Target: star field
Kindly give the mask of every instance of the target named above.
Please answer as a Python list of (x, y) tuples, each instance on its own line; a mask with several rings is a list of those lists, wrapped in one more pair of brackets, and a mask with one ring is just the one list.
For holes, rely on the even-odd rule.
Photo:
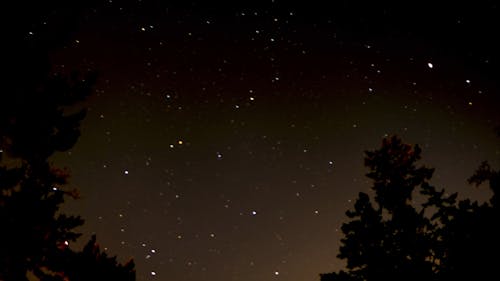
[[(66, 202), (65, 211), (82, 215), (86, 223), (81, 229), (85, 238), (95, 232), (102, 247), (122, 260), (134, 257), (138, 280), (172, 280), (187, 281), (210, 280), (319, 280), (319, 273), (336, 270), (344, 266), (336, 257), (341, 236), (339, 229), (358, 192), (368, 190), (371, 184), (364, 176), (363, 151), (378, 147), (383, 137), (397, 134), (407, 142), (422, 145), (424, 163), (436, 169), (432, 184), (480, 200), (488, 197), (488, 191), (467, 186), (466, 180), (484, 159), (498, 166), (500, 149), (493, 130), (500, 122), (498, 88), (498, 45), (493, 38), (498, 9), (494, 3), (486, 1), (467, 6), (432, 6), (360, 5), (341, 2), (333, 6), (291, 5), (272, 0), (262, 4), (229, 6), (191, 3), (181, 6), (169, 6), (158, 1), (137, 1), (125, 4), (109, 1), (94, 8), (83, 8), (78, 28), (64, 46), (50, 50), (54, 71), (95, 70), (100, 75), (93, 94), (85, 104), (89, 109), (79, 141), (71, 151), (57, 155), (53, 161), (72, 170), (71, 184), (80, 189), (82, 199)], [(48, 17), (22, 31), (27, 40), (36, 40)]]

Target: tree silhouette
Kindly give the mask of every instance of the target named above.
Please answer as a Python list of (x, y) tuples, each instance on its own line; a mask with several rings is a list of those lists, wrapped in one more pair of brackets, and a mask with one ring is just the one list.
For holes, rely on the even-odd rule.
[(0, 226), (0, 280), (27, 280), (26, 273), (31, 272), (41, 280), (60, 280), (64, 277), (73, 276), (68, 280), (96, 280), (90, 274), (115, 280), (135, 280), (133, 261), (124, 266), (117, 264), (115, 258), (108, 258), (97, 248), (93, 248), (95, 236), (81, 253), (74, 252), (66, 246), (81, 235), (74, 232), (74, 228), (82, 224), (83, 220), (76, 216), (68, 216), (59, 212), (60, 206), (68, 196), (75, 198), (79, 195), (76, 190), (67, 189), (68, 171), (53, 166), (48, 159), (55, 151), (65, 151), (74, 145), (79, 135), (79, 126), (86, 113), (84, 109), (71, 113), (67, 113), (67, 106), (73, 106), (88, 95), (95, 78), (91, 74), (80, 80), (76, 74), (68, 78), (57, 75), (49, 75), (29, 91), (22, 91), (22, 98), (14, 95), (0, 113)]
[(96, 237), (94, 234), (81, 252), (75, 252), (66, 247), (63, 251), (59, 251), (57, 256), (54, 256), (51, 260), (51, 274), (46, 274), (42, 281), (59, 280), (84, 281), (93, 280), (110, 280), (131, 281), (135, 280), (134, 267), (133, 261), (130, 261), (124, 265), (119, 264), (115, 257), (109, 257), (106, 253), (101, 251), (99, 246), (96, 241)]
[[(74, 251), (67, 246), (81, 235), (73, 230), (84, 223), (80, 216), (70, 216), (60, 213), (59, 208), (66, 198), (78, 198), (78, 191), (67, 187), (69, 171), (54, 166), (48, 159), (56, 152), (68, 150), (75, 144), (80, 134), (79, 126), (86, 113), (84, 109), (75, 110), (78, 106), (91, 92), (91, 88), (96, 78), (92, 73), (81, 75), (75, 72), (68, 75), (57, 74), (52, 71), (48, 59), (48, 49), (64, 40), (68, 35), (67, 30), (60, 31), (61, 21), (70, 18), (75, 13), (71, 13), (69, 8), (55, 13), (47, 4), (42, 7), (58, 17), (49, 19), (47, 26), (56, 27), (57, 31), (49, 28), (40, 32), (51, 36), (40, 36), (34, 39), (26, 37), (26, 31), (21, 29), (30, 25), (30, 18), (17, 29), (11, 30), (8, 36), (9, 48), (14, 50), (6, 61), (5, 68), (9, 70), (5, 80), (0, 108), (0, 280), (17, 281), (28, 280), (28, 272), (40, 280), (98, 280), (102, 278), (113, 280), (135, 280), (134, 262), (130, 262), (123, 266), (117, 263), (115, 258), (109, 258), (96, 247), (94, 236), (82, 253)], [(25, 12), (38, 21), (41, 16), (36, 14), (39, 10), (34, 9)]]
[(446, 197), (444, 191), (438, 192), (434, 189), (427, 190), (430, 197), (426, 205), (438, 210), (433, 217), (435, 221), (433, 236), (434, 236), (434, 258), (439, 261), (436, 274), (440, 280), (463, 280), (468, 279), (475, 280), (498, 279), (500, 275), (496, 267), (500, 262), (498, 254), (500, 250), (500, 232), (496, 224), (500, 220), (499, 204), (499, 194), (500, 172), (493, 170), (487, 162), (483, 162), (472, 176), (467, 181), (471, 184), (479, 185), (487, 182), (492, 192), (492, 196), (489, 201), (482, 204), (468, 199), (457, 201), (456, 194)]
[(498, 200), (500, 172), (492, 169), (487, 162), (483, 163), (468, 182), (478, 185), (486, 181), (494, 194), (488, 203), (481, 204), (467, 200), (458, 201), (456, 193), (448, 195), (444, 190), (438, 190), (428, 182), (432, 176), (433, 169), (415, 165), (420, 158), (421, 151), (419, 147), (405, 144), (397, 137), (384, 139), (380, 149), (366, 152), (365, 165), (371, 170), (366, 176), (373, 181), (374, 205), (367, 193), (360, 193), (353, 210), (345, 212), (350, 221), (342, 225), (344, 236), (338, 257), (347, 261), (346, 270), (332, 273), (320, 274), (322, 281), (350, 280), (464, 280), (491, 279), (499, 275), (495, 265), (499, 264), (500, 232), (495, 223), (499, 221)]
[(366, 152), (365, 165), (371, 169), (367, 177), (373, 180), (374, 202), (373, 205), (368, 194), (360, 193), (353, 210), (347, 211), (346, 215), (352, 220), (343, 224), (342, 230), (346, 237), (341, 240), (342, 244), (338, 257), (347, 260), (347, 272), (334, 273), (321, 275), (323, 280), (432, 280), (433, 272), (433, 262), (428, 259), (431, 254), (429, 230), (433, 227), (430, 221), (424, 214), (425, 208), (416, 209), (412, 201), (415, 192), (422, 191), (429, 186), (428, 181), (432, 177), (433, 170), (425, 167), (417, 167), (416, 163), (420, 158), (420, 147), (404, 144), (397, 136), (383, 140), (382, 146), (379, 150)]
[(487, 162), (483, 162), (472, 176), (468, 180), (469, 183), (477, 186), (483, 183), (487, 183), (492, 192), (492, 196), (488, 202), (481, 204), (467, 200), (460, 201), (457, 207), (449, 209), (446, 214), (449, 218), (447, 222), (440, 229), (440, 240), (443, 241), (444, 247), (441, 269), (442, 280), (455, 280), (464, 278), (471, 279), (490, 279), (494, 280), (500, 277), (497, 267), (500, 263), (500, 259), (498, 255), (500, 252), (500, 231), (497, 224), (500, 220), (499, 204), (500, 176), (500, 171), (494, 171)]

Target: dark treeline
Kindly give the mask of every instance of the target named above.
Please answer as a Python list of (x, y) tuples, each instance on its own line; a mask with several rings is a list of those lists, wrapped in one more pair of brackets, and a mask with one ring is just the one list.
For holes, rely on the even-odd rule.
[(85, 222), (81, 217), (61, 213), (59, 209), (65, 200), (78, 197), (78, 191), (68, 187), (69, 171), (54, 166), (49, 160), (54, 153), (70, 149), (76, 142), (80, 134), (79, 126), (86, 113), (84, 109), (74, 110), (91, 92), (97, 75), (91, 73), (54, 73), (49, 62), (49, 52), (66, 44), (77, 27), (80, 13), (84, 8), (83, 1), (73, 1), (71, 8), (65, 8), (62, 1), (43, 2), (25, 1), (16, 1), (5, 6), (5, 18), (9, 27), (4, 35), (4, 69), (0, 107), (0, 280), (12, 281), (33, 280), (53, 281), (60, 280), (136, 280), (133, 260), (122, 265), (101, 250), (94, 235), (80, 252), (68, 246), (81, 235), (74, 230)]
[(380, 149), (366, 152), (365, 165), (370, 169), (367, 175), (373, 182), (374, 199), (365, 193), (360, 193), (353, 209), (346, 212), (349, 221), (342, 225), (343, 236), (338, 257), (346, 261), (346, 269), (333, 273), (321, 274), (321, 281), (374, 280), (407, 280), (498, 280), (500, 275), (497, 267), (500, 263), (500, 231), (498, 225), (500, 221), (499, 206), (500, 172), (493, 170), (487, 162), (482, 163), (475, 173), (468, 179), (470, 184), (479, 185), (483, 184), (488, 185), (493, 194), (489, 201), (481, 204), (475, 201), (457, 199), (457, 193), (449, 194), (444, 190), (436, 188), (429, 183), (434, 170), (417, 164), (421, 156), (421, 151), (418, 145), (412, 146), (404, 143), (397, 137), (384, 139)]

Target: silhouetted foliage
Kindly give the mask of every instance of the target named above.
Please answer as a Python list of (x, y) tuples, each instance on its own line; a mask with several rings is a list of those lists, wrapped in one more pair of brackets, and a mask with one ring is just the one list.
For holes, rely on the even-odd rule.
[(63, 280), (58, 278), (66, 278), (72, 281), (105, 280), (110, 280), (131, 281), (135, 280), (134, 262), (131, 260), (123, 265), (119, 264), (115, 257), (109, 257), (105, 252), (101, 251), (99, 246), (96, 241), (96, 236), (94, 234), (81, 252), (75, 252), (67, 248), (61, 251), (51, 259), (51, 274), (45, 276), (41, 281), (58, 280)]
[(69, 106), (84, 98), (89, 93), (92, 80), (68, 82), (63, 77), (47, 75), (45, 79), (13, 97), (2, 108), (0, 115), (0, 144), (2, 165), (0, 169), (0, 221), (2, 228), (0, 235), (1, 250), (0, 257), (0, 278), (7, 280), (25, 280), (26, 271), (46, 266), (48, 257), (54, 255), (60, 245), (66, 241), (74, 241), (79, 235), (71, 230), (83, 223), (82, 218), (58, 214), (59, 208), (67, 195), (76, 197), (78, 193), (64, 188), (68, 178), (68, 172), (55, 167), (49, 163), (48, 159), (55, 151), (65, 151), (73, 146), (79, 135), (79, 125), (85, 114), (84, 109), (72, 114), (65, 114), (63, 106)]
[[(496, 224), (499, 220), (498, 203), (498, 196), (500, 173), (493, 170), (486, 162), (482, 164), (473, 176), (469, 179), (469, 183), (480, 184), (487, 181), (494, 194), (488, 203), (481, 204), (467, 200), (457, 201), (457, 193), (448, 195), (444, 190), (438, 190), (427, 182), (432, 178), (433, 169), (415, 165), (420, 158), (421, 151), (418, 145), (412, 146), (405, 144), (397, 137), (384, 139), (380, 149), (366, 152), (365, 164), (370, 170), (367, 175), (373, 182), (374, 199), (373, 204), (368, 194), (360, 192), (353, 209), (346, 212), (350, 221), (343, 224), (342, 229), (344, 234), (338, 257), (347, 261), (345, 271), (324, 274), (320, 275), (322, 281), (357, 280), (476, 280), (483, 278), (496, 279), (499, 274), (495, 267), (500, 261), (498, 257), (500, 233)], [(419, 193), (418, 201), (413, 199)], [(416, 201), (424, 202), (417, 205)]]
[[(0, 107), (0, 280), (17, 281), (27, 280), (27, 273), (31, 272), (40, 280), (105, 280), (135, 280), (134, 262), (130, 262), (123, 266), (117, 263), (115, 258), (109, 258), (95, 246), (95, 236), (82, 252), (75, 252), (67, 246), (81, 235), (73, 230), (84, 223), (80, 216), (68, 216), (58, 211), (65, 198), (78, 198), (78, 192), (67, 187), (69, 172), (54, 166), (48, 159), (56, 152), (68, 150), (75, 144), (80, 134), (79, 126), (86, 113), (85, 109), (75, 110), (75, 107), (89, 95), (96, 76), (91, 73), (84, 75), (77, 74), (63, 75), (51, 72), (47, 57), (47, 51), (50, 46), (59, 44), (57, 40), (64, 41), (67, 32), (59, 30), (54, 34), (48, 30), (44, 30), (51, 37), (26, 38), (27, 31), (20, 28), (30, 24), (25, 23), (11, 35), (8, 41), (15, 50), (8, 59), (6, 67), (9, 71), (6, 77)], [(69, 8), (56, 13), (45, 6), (53, 14), (57, 14), (49, 25), (55, 27), (60, 25), (53, 23), (72, 16)], [(40, 21), (40, 14), (35, 19)], [(34, 10), (28, 10), (28, 15)]]
[(493, 170), (487, 162), (483, 162), (472, 176), (468, 179), (468, 183), (477, 185), (488, 182), (493, 195), (488, 202), (482, 204), (468, 199), (457, 201), (455, 196), (443, 197), (443, 192), (438, 193), (434, 190), (430, 192), (432, 196), (428, 203), (439, 211), (434, 215), (439, 221), (433, 234), (435, 238), (435, 259), (439, 261), (437, 272), (440, 280), (497, 280), (500, 276), (496, 267), (500, 262), (498, 254), (500, 250), (500, 232), (497, 224), (500, 218), (500, 214), (498, 210), (498, 198), (500, 172)]

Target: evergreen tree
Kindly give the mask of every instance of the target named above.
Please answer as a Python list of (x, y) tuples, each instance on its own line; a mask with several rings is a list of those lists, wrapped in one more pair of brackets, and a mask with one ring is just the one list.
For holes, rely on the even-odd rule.
[(91, 80), (69, 82), (58, 76), (48, 77), (46, 81), (30, 91), (23, 91), (2, 108), (0, 123), (0, 147), (1, 151), (0, 182), (0, 221), (2, 228), (0, 235), (0, 267), (0, 278), (7, 280), (24, 280), (27, 271), (45, 266), (47, 258), (57, 251), (58, 246), (68, 241), (74, 241), (79, 235), (71, 230), (83, 223), (82, 218), (60, 214), (58, 210), (65, 196), (78, 196), (74, 191), (65, 189), (68, 177), (68, 172), (55, 167), (49, 163), (48, 159), (54, 152), (68, 150), (76, 141), (79, 134), (79, 124), (85, 114), (84, 110), (71, 114), (65, 114), (63, 106), (73, 104), (86, 96), (90, 91), (89, 84)]
[(102, 280), (110, 280), (131, 281), (135, 280), (134, 262), (131, 260), (123, 265), (118, 263), (116, 257), (110, 257), (104, 252), (100, 248), (96, 241), (96, 237), (94, 234), (85, 246), (82, 251), (78, 252), (73, 251), (67, 247), (63, 250), (58, 252), (57, 256), (52, 257), (51, 261), (50, 274), (45, 274), (41, 281), (62, 280), (79, 281)]
[[(82, 252), (75, 252), (67, 246), (81, 235), (74, 230), (84, 222), (80, 217), (62, 214), (59, 210), (65, 199), (78, 197), (78, 191), (68, 188), (69, 171), (54, 166), (48, 159), (56, 152), (67, 151), (75, 144), (80, 134), (79, 126), (86, 113), (84, 109), (74, 110), (90, 93), (95, 80), (95, 74), (80, 75), (76, 73), (65, 75), (52, 72), (48, 58), (49, 49), (64, 43), (69, 36), (68, 28), (73, 27), (78, 13), (77, 4), (72, 9), (40, 3), (27, 10), (31, 3), (23, 1), (9, 5), (9, 15), (15, 28), (9, 29), (5, 39), (9, 53), (4, 66), (8, 71), (4, 78), (0, 108), (0, 281), (27, 281), (30, 274), (40, 280), (104, 280), (135, 280), (133, 261), (122, 266), (95, 247), (94, 237)], [(29, 37), (28, 31), (37, 26), (36, 36)], [(77, 263), (78, 267), (70, 266)], [(47, 24), (40, 23), (47, 20)]]
[[(493, 194), (490, 201), (482, 204), (468, 199), (458, 201), (456, 192), (449, 195), (443, 190), (438, 190), (428, 183), (433, 173), (432, 169), (416, 166), (421, 152), (418, 146), (404, 145), (398, 137), (383, 140), (381, 149), (366, 153), (365, 164), (371, 171), (366, 175), (373, 180), (374, 204), (367, 193), (360, 193), (353, 210), (346, 211), (350, 221), (342, 225), (344, 236), (338, 257), (347, 261), (346, 271), (321, 274), (321, 281), (369, 280), (497, 280), (500, 276), (496, 267), (500, 262), (498, 254), (500, 250), (500, 231), (497, 224), (500, 218), (499, 205), (500, 171), (494, 171), (487, 162), (483, 163), (469, 180), (469, 183), (478, 185), (487, 182)], [(421, 204), (414, 203), (413, 196), (419, 192)]]
[(341, 241), (342, 243), (338, 257), (347, 261), (347, 270), (336, 273), (322, 274), (320, 279), (324, 281), (331, 280), (433, 280), (434, 264), (432, 258), (432, 238), (429, 234), (432, 230), (433, 225), (430, 219), (425, 216), (425, 208), (416, 206), (413, 199), (417, 191), (421, 193), (430, 186), (428, 182), (434, 170), (421, 166), (417, 168), (416, 163), (420, 158), (421, 150), (417, 145), (413, 146), (405, 144), (397, 137), (383, 139), (382, 147), (378, 150), (366, 152), (365, 165), (371, 170), (367, 175), (373, 182), (374, 199), (372, 204), (369, 194), (360, 192), (353, 210), (349, 210), (346, 214), (351, 221), (343, 224), (342, 229), (345, 236)]
[[(455, 280), (459, 279), (484, 280), (497, 280), (500, 276), (496, 267), (500, 262), (499, 251), (500, 253), (500, 231), (497, 224), (500, 220), (499, 204), (500, 178), (500, 171), (494, 171), (487, 162), (483, 162), (472, 176), (468, 179), (469, 183), (478, 186), (486, 182), (492, 192), (492, 196), (489, 201), (482, 204), (468, 200), (462, 200), (457, 204), (441, 207), (443, 199), (433, 200), (433, 206), (442, 210), (436, 214), (441, 223), (436, 232), (441, 247), (440, 256), (440, 280)], [(500, 138), (500, 130), (498, 133)]]
[(72, 147), (78, 139), (80, 122), (85, 117), (85, 109), (68, 114), (66, 108), (76, 105), (90, 93), (94, 78), (90, 76), (80, 79), (75, 75), (69, 78), (58, 75), (48, 75), (38, 84), (33, 83), (31, 88), (26, 88), (16, 96), (11, 96), (8, 105), (3, 107), (0, 113), (0, 224), (0, 280), (27, 280), (27, 273), (31, 272), (41, 280), (61, 280), (65, 277), (72, 277), (68, 280), (95, 280), (105, 276), (111, 280), (135, 280), (133, 261), (124, 266), (117, 264), (115, 258), (109, 258), (94, 247), (95, 236), (82, 252), (75, 252), (66, 246), (74, 241), (81, 235), (74, 232), (74, 228), (82, 224), (83, 220), (77, 216), (68, 216), (59, 212), (59, 208), (67, 197), (78, 197), (78, 191), (67, 188), (69, 174), (67, 170), (59, 169), (49, 162), (49, 157), (57, 151), (65, 151)]

